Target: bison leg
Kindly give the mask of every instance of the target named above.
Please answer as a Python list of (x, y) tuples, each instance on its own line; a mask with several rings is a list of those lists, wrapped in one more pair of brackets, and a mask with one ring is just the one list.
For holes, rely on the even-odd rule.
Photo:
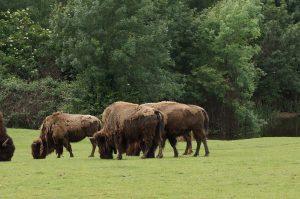
[(152, 153), (150, 152), (152, 145), (152, 141), (148, 140), (145, 140), (144, 145), (145, 143), (145, 150), (142, 157), (140, 158), (144, 159), (149, 157), (149, 153)]
[(63, 152), (63, 140), (61, 139), (56, 139), (54, 136), (53, 138), (55, 145), (56, 152), (57, 156), (57, 158), (60, 158)]
[(176, 143), (177, 143), (176, 137), (171, 136), (169, 137), (168, 138), (170, 143), (174, 151), (174, 157), (178, 157), (178, 151), (176, 147)]
[(155, 157), (159, 158), (162, 158), (163, 156), (163, 150), (165, 146), (166, 138), (167, 137), (163, 137), (161, 141), (159, 143), (159, 151), (157, 156)]
[(114, 136), (114, 140), (117, 150), (118, 155), (117, 153), (117, 159), (120, 160), (122, 159), (123, 148), (122, 143), (123, 145), (123, 140), (122, 136), (116, 136), (118, 135)]
[(64, 139), (64, 146), (70, 154), (70, 157), (74, 157), (74, 156), (72, 152), (72, 148), (70, 142), (68, 140)]
[(183, 154), (183, 155), (187, 155), (192, 153), (193, 152), (192, 149), (192, 142), (191, 133), (190, 135), (189, 131), (185, 132), (185, 135), (183, 136), (185, 141), (186, 141), (187, 145), (186, 143), (186, 148), (184, 153)]
[(195, 152), (194, 157), (195, 157), (199, 156), (199, 152), (201, 144), (201, 142), (203, 134), (203, 130), (196, 130), (198, 131), (193, 131), (195, 139), (197, 143), (196, 151)]
[(207, 138), (206, 137), (202, 140), (204, 145), (205, 151), (205, 156), (208, 156), (210, 152), (209, 151), (207, 143)]
[(90, 155), (88, 156), (90, 157), (94, 157), (94, 155), (96, 147), (96, 143), (94, 139), (90, 139), (90, 141), (92, 145), (92, 150)]

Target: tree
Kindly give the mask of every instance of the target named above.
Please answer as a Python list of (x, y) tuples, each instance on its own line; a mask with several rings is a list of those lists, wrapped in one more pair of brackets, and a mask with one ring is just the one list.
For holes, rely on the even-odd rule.
[(105, 0), (87, 1), (74, 0), (69, 2), (65, 7), (61, 6), (57, 8), (52, 20), (52, 26), (56, 35), (53, 39), (58, 45), (61, 50), (58, 62), (65, 71), (70, 71), (70, 78), (76, 79), (73, 104), (72, 109), (77, 111), (94, 113), (98, 113), (108, 104), (117, 100), (123, 100), (137, 102), (157, 101), (163, 99), (173, 99), (180, 95), (181, 85), (176, 83), (174, 75), (169, 72), (167, 66), (173, 65), (170, 56), (170, 41), (168, 37), (168, 29), (163, 10), (167, 3), (163, 1), (138, 0), (124, 1), (122, 2), (114, 0), (104, 1)]
[(48, 41), (50, 37), (51, 31), (42, 27), (31, 20), (29, 13), (29, 9), (23, 10), (12, 12), (8, 11), (0, 13), (0, 72), (4, 79), (6, 77), (12, 76), (27, 80), (31, 80), (39, 78), (46, 71), (43, 71), (45, 62), (50, 59), (51, 59), (48, 46)]
[(259, 47), (256, 42), (260, 35), (260, 29), (259, 25), (261, 10), (260, 2), (247, 0), (240, 1), (236, 0), (219, 1), (215, 6), (203, 12), (199, 19), (201, 22), (198, 29), (197, 42), (199, 47), (198, 62), (195, 62), (192, 74), (188, 79), (185, 98), (194, 103), (201, 101), (205, 103), (213, 116), (218, 131), (230, 133), (229, 136), (248, 136), (258, 134), (261, 123), (257, 115), (254, 111), (252, 97), (256, 87), (256, 84), (260, 76), (261, 72), (253, 63), (253, 58), (259, 51)]
[(263, 8), (264, 19), (261, 24), (263, 34), (260, 43), (262, 50), (257, 59), (258, 65), (264, 72), (265, 74), (259, 83), (258, 89), (256, 91), (256, 99), (258, 104), (263, 107), (268, 107), (268, 109), (280, 111), (287, 111), (294, 112), (300, 110), (299, 102), (300, 92), (300, 67), (299, 65), (300, 61), (299, 57), (300, 47), (299, 45), (300, 41), (300, 23), (294, 21), (293, 14), (288, 13), (285, 4), (280, 7), (275, 7), (274, 4), (266, 3)]

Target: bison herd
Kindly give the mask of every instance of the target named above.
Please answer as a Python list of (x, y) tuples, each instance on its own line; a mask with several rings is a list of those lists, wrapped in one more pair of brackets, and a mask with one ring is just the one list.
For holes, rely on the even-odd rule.
[[(77, 142), (89, 137), (92, 147), (90, 157), (93, 157), (97, 145), (99, 149), (99, 154), (101, 159), (113, 159), (113, 154), (117, 154), (117, 159), (121, 160), (124, 153), (130, 156), (139, 156), (142, 151), (142, 158), (154, 158), (157, 147), (158, 149), (157, 158), (162, 158), (164, 146), (167, 138), (174, 151), (174, 157), (178, 157), (178, 152), (176, 147), (177, 137), (182, 136), (187, 143), (184, 155), (192, 154), (192, 146), (191, 131), (197, 144), (194, 156), (199, 156), (200, 146), (203, 141), (205, 152), (205, 157), (209, 155), (206, 135), (208, 130), (209, 118), (207, 112), (202, 108), (198, 106), (166, 101), (155, 103), (137, 104), (119, 101), (112, 104), (107, 107), (102, 114), (101, 120), (94, 116), (89, 115), (69, 114), (61, 112), (56, 112), (44, 119), (40, 128), (41, 132), (38, 138), (34, 140), (31, 146), (32, 155), (34, 159), (44, 159), (46, 156), (55, 151), (59, 159), (63, 152), (64, 146), (72, 158), (74, 156), (72, 151), (71, 142)], [(0, 113), (0, 161), (10, 161), (14, 153), (15, 148), (12, 138), (8, 136), (4, 126), (2, 113)]]

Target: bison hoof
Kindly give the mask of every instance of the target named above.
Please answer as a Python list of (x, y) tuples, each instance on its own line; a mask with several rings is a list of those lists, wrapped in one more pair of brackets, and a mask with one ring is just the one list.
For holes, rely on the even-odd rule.
[(199, 156), (199, 154), (194, 154), (194, 158), (195, 157)]
[(157, 155), (156, 158), (163, 158), (163, 155)]
[(87, 157), (94, 157), (94, 155), (90, 155)]
[(118, 160), (122, 160), (122, 156), (118, 156), (117, 159)]
[(186, 152), (184, 152), (183, 155), (188, 155), (188, 153)]
[(206, 152), (205, 157), (209, 156), (209, 153), (207, 153)]

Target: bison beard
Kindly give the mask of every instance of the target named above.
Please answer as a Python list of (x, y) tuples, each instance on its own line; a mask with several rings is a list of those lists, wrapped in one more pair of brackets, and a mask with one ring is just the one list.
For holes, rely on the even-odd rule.
[(102, 120), (104, 124), (102, 130), (94, 135), (95, 140), (98, 144), (100, 156), (100, 158), (107, 159), (112, 159), (113, 157), (112, 152), (118, 152), (117, 159), (122, 159), (122, 154), (127, 151), (127, 146), (131, 145), (138, 142), (142, 142), (145, 146), (144, 152), (142, 158), (148, 158), (153, 157), (156, 149), (159, 144), (161, 149), (161, 135), (164, 128), (164, 123), (162, 114), (154, 109), (149, 107), (145, 107), (130, 103), (124, 102), (116, 102), (111, 105), (104, 110)]
[(13, 156), (15, 149), (15, 147), (12, 138), (7, 134), (6, 129), (4, 125), (3, 116), (1, 112), (0, 113), (0, 161), (11, 161), (11, 159)]
[[(63, 152), (63, 146), (67, 149), (70, 154), (70, 157), (74, 157), (73, 156), (72, 150), (70, 142), (76, 142), (80, 141), (86, 137), (90, 137), (91, 136), (100, 129), (100, 120), (93, 116), (88, 115), (84, 115), (68, 114), (60, 112), (56, 112), (46, 118), (43, 122), (41, 129), (41, 133), (38, 139), (33, 142), (31, 146), (32, 151), (32, 155), (34, 159), (41, 159), (46, 158), (47, 155), (51, 153), (55, 150), (58, 158), (60, 158)], [(93, 157), (96, 146), (96, 144), (93, 139), (90, 139), (93, 147), (90, 157)]]

